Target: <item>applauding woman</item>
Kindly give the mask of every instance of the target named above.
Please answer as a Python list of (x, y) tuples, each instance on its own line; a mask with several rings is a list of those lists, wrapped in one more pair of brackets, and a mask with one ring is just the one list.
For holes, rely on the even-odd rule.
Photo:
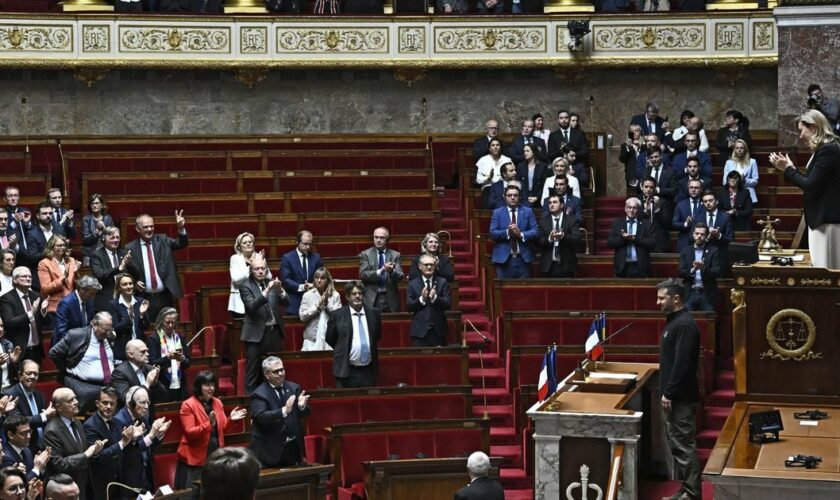
[(182, 340), (176, 329), (178, 322), (178, 313), (176, 309), (167, 306), (159, 311), (155, 325), (155, 333), (148, 338), (150, 363), (161, 368), (161, 380), (167, 389), (166, 401), (181, 401), (185, 399), (185, 369), (189, 367), (189, 347), (183, 345)]
[(81, 263), (68, 255), (68, 239), (60, 235), (53, 235), (48, 242), (43, 258), (38, 265), (38, 276), (41, 286), (41, 294), (48, 302), (48, 313), (54, 314), (59, 301), (65, 296), (73, 292), (78, 271)]
[(306, 323), (303, 335), (302, 351), (314, 351), (333, 350), (325, 341), (325, 335), (328, 319), (328, 312), (342, 308), (340, 295), (334, 288), (331, 275), (325, 267), (320, 267), (315, 271), (313, 279), (314, 287), (303, 294), (299, 312), (300, 319)]
[(217, 383), (215, 375), (210, 371), (198, 372), (193, 383), (193, 395), (182, 403), (180, 410), (180, 420), (183, 431), (177, 450), (177, 460), (174, 489), (184, 489), (191, 488), (195, 480), (200, 479), (202, 468), (208, 455), (217, 449), (225, 446), (224, 433), (236, 422), (242, 421), (247, 416), (247, 410), (237, 407), (232, 410), (229, 416), (225, 415), (222, 401), (214, 396)]

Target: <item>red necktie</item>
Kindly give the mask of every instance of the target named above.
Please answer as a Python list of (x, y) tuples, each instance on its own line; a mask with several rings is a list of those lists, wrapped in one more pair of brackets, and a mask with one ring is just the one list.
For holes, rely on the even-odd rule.
[(151, 287), (150, 291), (156, 291), (158, 287), (156, 276), (156, 271), (153, 253), (152, 248), (151, 241), (146, 243), (148, 263), (149, 261), (149, 268)]
[(105, 341), (99, 340), (99, 347), (100, 361), (102, 366), (103, 374), (103, 384), (107, 386), (110, 382), (111, 376), (111, 371), (105, 345)]

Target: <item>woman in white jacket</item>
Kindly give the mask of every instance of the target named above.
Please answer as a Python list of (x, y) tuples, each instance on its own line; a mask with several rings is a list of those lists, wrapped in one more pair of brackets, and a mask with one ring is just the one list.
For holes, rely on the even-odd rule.
[(750, 157), (749, 148), (747, 144), (744, 140), (738, 139), (734, 143), (732, 155), (726, 162), (723, 175), (723, 185), (727, 186), (727, 177), (730, 171), (736, 171), (740, 174), (749, 193), (753, 204), (758, 202), (756, 191), (759, 179), (759, 175), (757, 163), (755, 159)]
[[(239, 286), (247, 280), (250, 275), (250, 267), (249, 263), (251, 258), (255, 252), (255, 238), (251, 233), (245, 232), (237, 236), (234, 246), (235, 254), (230, 257), (229, 271), (231, 278), (231, 284), (228, 308), (234, 318), (239, 319), (243, 317), (245, 312), (244, 305), (239, 294)], [(272, 279), (270, 269), (267, 273), (266, 279)]]
[(303, 334), (303, 340), (302, 351), (317, 351), (332, 350), (325, 340), (328, 318), (328, 312), (342, 308), (340, 295), (334, 288), (331, 275), (325, 267), (320, 267), (315, 272), (313, 278), (314, 286), (303, 295), (299, 310), (300, 320), (306, 323)]

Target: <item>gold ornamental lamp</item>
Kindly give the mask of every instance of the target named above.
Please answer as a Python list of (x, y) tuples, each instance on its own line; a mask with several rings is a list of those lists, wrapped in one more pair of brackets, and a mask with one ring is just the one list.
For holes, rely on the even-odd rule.
[(224, 4), (224, 13), (229, 14), (267, 14), (268, 12), (265, 6), (265, 2), (262, 0), (226, 0)]

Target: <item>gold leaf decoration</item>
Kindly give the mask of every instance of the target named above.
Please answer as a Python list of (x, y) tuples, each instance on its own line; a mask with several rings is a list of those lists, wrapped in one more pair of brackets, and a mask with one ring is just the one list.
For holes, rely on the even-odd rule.
[(439, 53), (470, 52), (546, 52), (546, 31), (544, 27), (476, 28), (440, 28), (435, 31), (436, 42), (435, 51)]
[(230, 30), (226, 28), (147, 28), (121, 27), (120, 34), (120, 50), (124, 52), (173, 52), (196, 53), (230, 53)]
[(705, 26), (699, 24), (670, 26), (661, 25), (641, 27), (637, 26), (595, 26), (593, 35), (595, 42), (595, 50), (627, 51), (632, 50), (653, 50), (651, 49), (676, 51), (687, 50), (703, 50), (705, 46)]
[(72, 52), (73, 27), (69, 26), (42, 26), (10, 26), (0, 27), (0, 51), (26, 51), (49, 52)]
[(384, 28), (313, 28), (301, 29), (277, 28), (277, 52), (282, 53), (352, 52), (357, 53), (388, 53), (388, 31)]

